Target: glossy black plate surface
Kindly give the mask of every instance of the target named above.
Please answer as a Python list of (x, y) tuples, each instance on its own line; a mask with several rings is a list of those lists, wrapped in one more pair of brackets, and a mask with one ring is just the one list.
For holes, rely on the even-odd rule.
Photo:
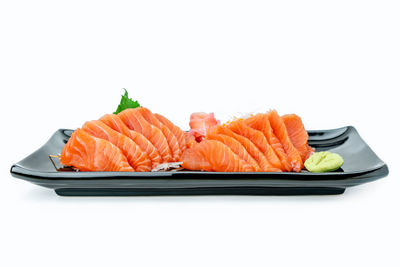
[(209, 194), (226, 195), (289, 195), (312, 194), (341, 194), (348, 187), (370, 182), (388, 175), (388, 168), (362, 139), (354, 127), (350, 126), (331, 130), (317, 130), (309, 131), (309, 145), (313, 147), (318, 151), (326, 150), (340, 154), (344, 159), (344, 165), (338, 171), (319, 174), (305, 171), (298, 173), (265, 173), (259, 172), (243, 173), (179, 171), (175, 172), (81, 172), (57, 171), (50, 160), (48, 155), (55, 155), (60, 153), (71, 134), (72, 130), (61, 129), (55, 132), (48, 142), (35, 152), (11, 167), (12, 176), (55, 190), (57, 194), (68, 196), (108, 196), (115, 195), (122, 196), (145, 195), (205, 195)]

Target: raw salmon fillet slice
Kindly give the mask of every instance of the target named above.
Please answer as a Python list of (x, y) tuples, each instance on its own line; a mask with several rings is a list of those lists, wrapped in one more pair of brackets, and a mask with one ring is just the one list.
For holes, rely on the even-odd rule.
[(272, 148), (269, 144), (266, 138), (262, 132), (254, 129), (250, 127), (245, 123), (243, 119), (238, 119), (228, 124), (228, 128), (234, 132), (247, 138), (256, 145), (259, 150), (264, 154), (273, 167), (277, 168), (281, 170), (285, 170), (284, 169), (278, 157)]
[(287, 129), (289, 137), (291, 141), (300, 154), (303, 162), (308, 159), (308, 158), (314, 151), (314, 149), (308, 145), (308, 134), (304, 126), (300, 117), (294, 114), (283, 115), (282, 118), (283, 120)]
[(114, 130), (128, 137), (140, 147), (142, 151), (146, 153), (152, 163), (152, 168), (154, 168), (162, 162), (162, 159), (158, 151), (152, 143), (144, 136), (140, 133), (135, 131), (130, 130), (117, 115), (113, 114), (107, 114), (100, 118), (100, 121), (104, 122), (107, 125)]
[(158, 128), (159, 128), (165, 137), (171, 150), (173, 158), (173, 161), (178, 161), (182, 152), (179, 145), (178, 141), (176, 137), (167, 126), (162, 123), (150, 110), (144, 107), (137, 107), (139, 108), (135, 108), (135, 112), (141, 114), (143, 118), (149, 122), (149, 123)]
[(137, 109), (127, 109), (117, 114), (121, 119), (130, 129), (138, 132), (142, 134), (156, 147), (162, 158), (163, 162), (172, 162), (173, 160), (172, 154), (166, 138), (160, 129), (154, 126), (144, 119), (139, 113), (135, 111)]
[(258, 130), (262, 132), (266, 138), (268, 142), (272, 147), (279, 159), (282, 164), (283, 168), (287, 171), (291, 171), (292, 169), (291, 165), (283, 147), (273, 132), (272, 128), (269, 121), (267, 114), (260, 113), (245, 119), (245, 123), (252, 128)]
[(209, 133), (206, 136), (206, 140), (215, 140), (220, 142), (226, 145), (243, 160), (249, 164), (253, 167), (253, 171), (260, 172), (261, 170), (260, 166), (259, 165), (255, 159), (251, 156), (240, 142), (233, 138), (229, 136), (221, 134)]
[(177, 139), (179, 144), (179, 146), (182, 152), (186, 149), (186, 143), (184, 135), (184, 133), (179, 127), (174, 124), (169, 120), (165, 117), (159, 114), (155, 113), (154, 114), (158, 120), (168, 127), (169, 129), (174, 135)]
[(255, 144), (251, 142), (248, 138), (245, 137), (235, 133), (231, 130), (228, 128), (224, 126), (218, 126), (211, 131), (212, 133), (221, 134), (229, 136), (233, 138), (242, 144), (249, 154), (256, 160), (260, 167), (262, 172), (280, 172), (281, 170), (277, 168), (276, 168), (269, 162), (264, 154), (259, 150)]
[(219, 141), (213, 140), (203, 140), (203, 141), (193, 146), (192, 148), (185, 150), (182, 156), (182, 167), (191, 170), (215, 171), (222, 172), (248, 172), (253, 170), (252, 166), (243, 160), (236, 154), (227, 146)]
[(147, 172), (152, 170), (152, 164), (146, 153), (141, 150), (139, 146), (128, 137), (114, 130), (101, 121), (92, 121), (86, 122), (81, 129), (96, 137), (104, 139), (109, 141), (120, 149), (126, 157), (130, 165), (138, 172)]
[(275, 135), (276, 135), (283, 147), (285, 151), (289, 158), (291, 166), (295, 172), (300, 172), (303, 167), (303, 162), (300, 154), (294, 146), (290, 139), (284, 122), (282, 118), (278, 114), (275, 109), (267, 113), (270, 123)]
[(77, 168), (81, 171), (122, 171), (126, 172), (134, 170), (129, 164), (127, 159), (119, 148), (106, 140), (99, 138), (93, 136), (81, 129), (77, 129), (73, 133), (61, 152), (60, 163), (67, 166), (72, 166)]

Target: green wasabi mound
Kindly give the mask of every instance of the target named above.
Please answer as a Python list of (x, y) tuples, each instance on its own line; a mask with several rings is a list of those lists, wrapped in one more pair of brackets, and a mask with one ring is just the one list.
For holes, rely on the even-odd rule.
[(342, 166), (344, 162), (343, 158), (339, 155), (335, 153), (327, 152), (329, 151), (325, 151), (323, 152), (317, 152), (312, 155), (306, 160), (304, 164), (306, 168), (308, 171), (318, 173), (334, 171), (338, 169)]

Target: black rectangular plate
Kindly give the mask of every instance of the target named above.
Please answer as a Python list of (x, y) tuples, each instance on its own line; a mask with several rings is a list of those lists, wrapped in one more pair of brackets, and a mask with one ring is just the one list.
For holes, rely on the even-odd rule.
[(48, 142), (35, 152), (11, 167), (12, 176), (55, 190), (57, 194), (65, 196), (128, 196), (151, 195), (293, 195), (316, 194), (341, 194), (348, 187), (370, 182), (388, 175), (388, 168), (362, 139), (354, 127), (349, 126), (331, 130), (315, 130), (309, 131), (309, 145), (319, 151), (323, 150), (338, 153), (344, 158), (344, 164), (338, 171), (326, 173), (312, 173), (305, 171), (299, 173), (287, 172), (274, 173), (260, 172), (212, 172), (190, 171), (164, 172), (77, 172), (57, 171), (49, 159), (49, 155), (59, 154), (73, 130), (61, 129), (55, 132)]

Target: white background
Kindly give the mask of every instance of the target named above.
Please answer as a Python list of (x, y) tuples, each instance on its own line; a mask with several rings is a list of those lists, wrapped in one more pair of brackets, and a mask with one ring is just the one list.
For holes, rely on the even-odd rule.
[[(0, 224), (1, 266), (321, 266), (400, 266), (399, 251), (400, 229), (399, 210), (399, 98), (394, 95), (400, 88), (400, 7), (398, 1), (284, 1), (172, 1), (14, 1), (0, 1), (0, 21), (1, 159), (0, 195), (1, 215)], [(389, 165), (391, 175), (378, 181), (349, 189), (341, 196), (234, 196), (86, 198), (82, 197), (58, 197), (53, 191), (10, 177), (9, 167), (42, 145), (57, 128), (74, 128), (115, 110), (124, 86), (144, 106), (163, 114), (184, 129), (188, 129), (188, 118), (192, 112), (201, 111), (214, 112), (222, 121), (232, 116), (275, 108), (281, 113), (296, 113), (302, 117), (307, 129), (325, 129), (354, 125), (373, 150)]]

